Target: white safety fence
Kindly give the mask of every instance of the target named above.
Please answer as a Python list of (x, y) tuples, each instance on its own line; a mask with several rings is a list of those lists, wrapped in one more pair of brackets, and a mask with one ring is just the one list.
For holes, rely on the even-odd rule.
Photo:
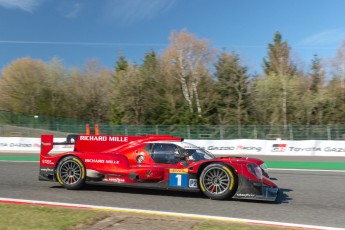
[[(0, 152), (16, 152), (18, 153), (22, 152), (29, 153), (38, 153), (40, 152), (41, 140), (40, 138), (35, 138), (13, 137), (0, 137)], [(74, 145), (54, 145), (52, 152), (57, 152), (72, 151), (74, 147), (72, 146)], [(62, 142), (66, 141), (66, 138), (54, 138), (54, 142)]]
[[(184, 141), (194, 144), (207, 150), (216, 155), (271, 155), (294, 156), (345, 156), (345, 141), (327, 141), (313, 140), (297, 141), (275, 140), (240, 139), (232, 140), (197, 140), (189, 139)], [(0, 152), (35, 152), (40, 153), (40, 138), (5, 137), (0, 137)], [(73, 150), (73, 145), (55, 145), (52, 151), (61, 152)], [(66, 140), (65, 138), (54, 138), (54, 142), (62, 142)]]

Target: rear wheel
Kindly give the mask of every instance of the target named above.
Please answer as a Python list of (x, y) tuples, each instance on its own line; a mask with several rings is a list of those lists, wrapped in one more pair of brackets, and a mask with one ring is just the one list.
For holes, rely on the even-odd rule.
[(86, 178), (85, 175), (85, 167), (79, 158), (78, 158), (74, 156), (70, 156), (62, 159), (59, 163), (57, 169), (57, 179), (60, 184), (64, 187), (71, 190), (80, 189), (85, 183)]
[(200, 176), (199, 181), (202, 192), (208, 197), (215, 200), (220, 200), (229, 198), (233, 196), (237, 188), (237, 177), (232, 169), (225, 165), (221, 164), (211, 164), (205, 167)]

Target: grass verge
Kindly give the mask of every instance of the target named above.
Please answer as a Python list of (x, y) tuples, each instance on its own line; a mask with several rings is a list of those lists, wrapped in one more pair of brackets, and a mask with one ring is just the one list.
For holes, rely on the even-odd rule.
[[(67, 229), (65, 230), (82, 229), (94, 229), (94, 226), (103, 220), (112, 216), (122, 215), (121, 225), (116, 225), (121, 229), (126, 229), (126, 223), (128, 227), (132, 227), (133, 221), (134, 218), (136, 221), (135, 225), (142, 230), (148, 230), (155, 226), (155, 222), (160, 222), (161, 218), (168, 223), (172, 223), (176, 227), (175, 223), (179, 223), (180, 222), (173, 217), (170, 218), (166, 216), (162, 217), (156, 216), (154, 217), (145, 215), (129, 213), (128, 214), (112, 212), (89, 210), (73, 208), (67, 208), (40, 206), (36, 205), (16, 204), (0, 204), (0, 230), (39, 230), (43, 229), (56, 230)], [(191, 229), (200, 230), (253, 230), (255, 229), (264, 230), (295, 229), (291, 228), (265, 226), (233, 222), (207, 221), (182, 218), (183, 227), (187, 221), (193, 222)], [(127, 217), (123, 217), (123, 215), (127, 215)]]
[(99, 219), (103, 218), (105, 215), (105, 213), (88, 210), (73, 209), (69, 208), (48, 207), (44, 206), (26, 205), (4, 204), (0, 204), (0, 229), (3, 230), (33, 230), (48, 229), (53, 230), (70, 229), (74, 226), (81, 223), (87, 223), (91, 224)]

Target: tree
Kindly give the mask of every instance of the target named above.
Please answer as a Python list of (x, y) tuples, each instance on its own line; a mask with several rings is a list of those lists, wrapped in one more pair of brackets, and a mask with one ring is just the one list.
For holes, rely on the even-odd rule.
[(0, 80), (0, 107), (7, 110), (32, 115), (47, 111), (50, 101), (41, 99), (45, 97), (44, 92), (46, 85), (46, 77), (48, 74), (46, 64), (39, 60), (34, 60), (30, 58), (22, 58), (14, 61), (2, 70), (2, 77)]
[(70, 108), (68, 111), (68, 117), (72, 117), (97, 123), (99, 122), (108, 121), (111, 115), (111, 111), (112, 83), (112, 73), (108, 70), (100, 67), (99, 63), (95, 61), (88, 61), (83, 71), (76, 69), (71, 71), (68, 78), (68, 82), (66, 88), (66, 102)]
[(119, 56), (115, 63), (115, 72), (117, 73), (121, 71), (125, 71), (128, 67), (128, 65), (129, 65), (127, 61), (123, 55), (124, 54), (119, 54)]
[(213, 51), (206, 40), (199, 40), (195, 35), (189, 34), (186, 30), (182, 30), (180, 33), (172, 32), (170, 39), (170, 44), (163, 54), (163, 60), (168, 74), (176, 79), (180, 82), (182, 93), (188, 105), (189, 111), (192, 115), (196, 111), (199, 117), (202, 115), (202, 107), (198, 90), (198, 86), (201, 76), (208, 72), (207, 68), (212, 58)]
[(292, 62), (290, 52), (290, 48), (287, 42), (286, 41), (282, 41), (282, 37), (280, 33), (278, 31), (274, 33), (273, 43), (268, 44), (268, 59), (263, 58), (263, 66), (265, 74), (267, 75), (271, 74), (282, 75), (289, 77), (294, 76), (296, 75), (297, 71), (296, 65)]
[(274, 35), (273, 44), (268, 44), (268, 60), (264, 59), (264, 71), (267, 76), (272, 75), (279, 76), (282, 87), (282, 103), (283, 123), (285, 128), (287, 128), (287, 115), (288, 111), (287, 110), (287, 81), (291, 78), (295, 76), (297, 72), (296, 70), (296, 66), (292, 63), (290, 55), (290, 48), (286, 41), (282, 41), (282, 35), (277, 31)]
[(329, 124), (336, 123), (345, 123), (345, 102), (344, 104), (345, 98), (345, 40), (338, 48), (336, 54), (331, 63), (331, 67), (330, 71), (331, 75), (330, 80), (327, 86), (325, 86), (325, 93), (327, 97), (327, 101), (323, 105), (323, 120), (328, 122)]
[(309, 75), (310, 80), (311, 82), (310, 87), (311, 95), (311, 99), (313, 102), (313, 107), (311, 112), (312, 116), (310, 120), (306, 123), (310, 124), (323, 124), (323, 115), (324, 111), (323, 111), (326, 105), (328, 99), (325, 88), (324, 89), (325, 77), (325, 71), (324, 71), (321, 63), (321, 59), (316, 55), (315, 54), (312, 60), (311, 67), (311, 71)]
[(322, 71), (321, 59), (315, 54), (313, 59), (312, 60), (311, 69), (311, 73), (309, 74), (311, 79), (311, 85), (310, 90), (315, 93), (319, 92), (319, 91), (322, 87), (324, 82), (325, 74), (323, 70)]
[(220, 124), (236, 124), (240, 126), (248, 119), (249, 93), (249, 77), (247, 74), (247, 68), (241, 65), (239, 56), (235, 53), (229, 54), (224, 52), (221, 53), (217, 62), (215, 65), (216, 71), (215, 76), (217, 81), (216, 86), (216, 90), (221, 98), (218, 102), (218, 115)]
[[(47, 65), (46, 86), (44, 91), (44, 95), (40, 98), (41, 103), (47, 103), (48, 101), (48, 106), (46, 110), (45, 114), (54, 117), (65, 116), (68, 109), (65, 102), (66, 100), (66, 90), (67, 76), (67, 72), (59, 59), (53, 58)], [(39, 112), (42, 113), (43, 111)]]
[(140, 67), (140, 73), (143, 80), (143, 85), (147, 90), (143, 92), (142, 99), (145, 106), (145, 124), (164, 124), (169, 123), (169, 121), (174, 112), (173, 104), (171, 102), (171, 97), (173, 97), (172, 82), (163, 73), (161, 61), (158, 57), (155, 51), (151, 50), (150, 52), (146, 53), (144, 59), (143, 63)]

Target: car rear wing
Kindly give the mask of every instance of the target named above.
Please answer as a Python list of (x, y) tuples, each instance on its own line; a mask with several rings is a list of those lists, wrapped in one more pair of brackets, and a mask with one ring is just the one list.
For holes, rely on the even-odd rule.
[(40, 155), (46, 155), (53, 149), (54, 145), (75, 145), (78, 138), (78, 135), (72, 134), (67, 136), (66, 141), (62, 142), (54, 142), (54, 136), (50, 134), (44, 134), (42, 135), (41, 136), (41, 148)]
[(54, 142), (54, 136), (49, 134), (45, 135), (41, 135), (41, 150), (40, 154), (44, 156), (49, 154), (49, 152), (53, 149), (54, 145), (74, 145), (74, 151), (81, 152), (101, 152), (109, 150), (114, 150), (121, 147), (126, 145), (132, 142), (159, 141), (183, 141), (182, 138), (175, 137), (167, 135), (158, 135), (136, 136), (120, 136), (98, 135), (94, 135), (82, 134), (78, 135), (72, 134), (67, 136), (66, 141), (60, 142)]

